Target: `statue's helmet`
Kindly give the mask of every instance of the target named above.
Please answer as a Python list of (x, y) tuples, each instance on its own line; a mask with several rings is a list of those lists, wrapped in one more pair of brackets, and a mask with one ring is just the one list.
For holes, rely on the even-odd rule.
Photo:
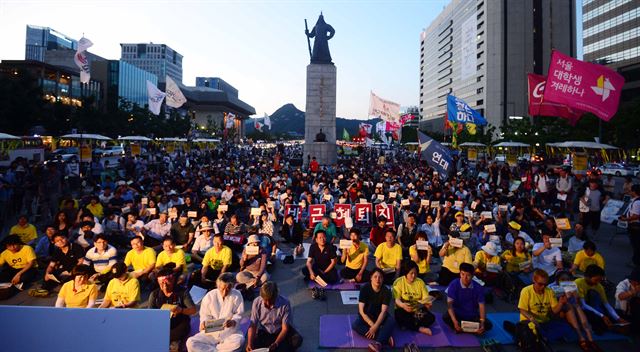
[(325, 24), (324, 18), (322, 12), (321, 13), (317, 21), (317, 24)]

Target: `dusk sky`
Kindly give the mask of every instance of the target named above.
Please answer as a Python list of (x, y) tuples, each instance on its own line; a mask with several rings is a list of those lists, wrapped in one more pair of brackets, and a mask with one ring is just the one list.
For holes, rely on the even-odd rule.
[(440, 12), (449, 0), (351, 1), (230, 1), (196, 0), (177, 1), (69, 0), (0, 0), (0, 32), (3, 38), (0, 48), (0, 59), (24, 59), (26, 24), (52, 28), (74, 39), (80, 39), (83, 34), (95, 44), (89, 51), (109, 59), (120, 59), (120, 43), (164, 43), (183, 55), (183, 85), (195, 85), (195, 76), (219, 76), (237, 88), (241, 99), (255, 107), (258, 116), (269, 113), (286, 103), (292, 103), (303, 111), (305, 107), (305, 77), (309, 56), (304, 31), (304, 18), (308, 20), (310, 30), (323, 10), (325, 21), (335, 27), (336, 35), (329, 43), (332, 56), (338, 70), (337, 116), (366, 119), (371, 89), (381, 97), (400, 103), (404, 107), (418, 104), (419, 84), (419, 34)]

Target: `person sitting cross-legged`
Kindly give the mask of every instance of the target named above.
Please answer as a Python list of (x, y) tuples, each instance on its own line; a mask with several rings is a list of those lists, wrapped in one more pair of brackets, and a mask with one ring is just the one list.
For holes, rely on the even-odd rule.
[(385, 274), (384, 283), (390, 285), (400, 276), (400, 266), (402, 258), (402, 250), (399, 244), (395, 243), (395, 234), (393, 229), (387, 229), (385, 236), (385, 242), (380, 243), (377, 247), (374, 254), (376, 267), (380, 268)]
[(396, 322), (400, 327), (419, 332), (430, 336), (432, 333), (430, 327), (435, 321), (435, 315), (429, 310), (432, 306), (432, 298), (428, 293), (425, 282), (418, 277), (418, 265), (414, 262), (410, 260), (404, 260), (402, 264), (402, 276), (395, 280), (393, 287), (393, 293), (395, 300), (395, 309), (394, 314)]
[(138, 279), (128, 273), (126, 264), (122, 262), (118, 262), (112, 266), (112, 278), (107, 287), (103, 302), (99, 308), (136, 308), (140, 300), (140, 287)]
[(462, 325), (463, 321), (478, 323), (479, 327), (474, 333), (480, 335), (492, 328), (492, 323), (486, 319), (486, 312), (484, 299), (485, 295), (484, 288), (472, 280), (475, 269), (473, 265), (468, 263), (463, 263), (459, 265), (460, 274), (460, 278), (452, 280), (446, 291), (448, 296), (447, 300), (448, 308), (447, 314), (443, 316), (443, 321), (457, 333), (463, 332)]
[(223, 234), (216, 234), (214, 237), (214, 246), (207, 251), (202, 262), (202, 270), (194, 272), (193, 282), (205, 288), (209, 289), (214, 288), (217, 281), (217, 277), (222, 274), (229, 271), (232, 264), (233, 253), (231, 249), (223, 244)]
[(343, 249), (342, 251), (341, 262), (345, 264), (345, 267), (340, 272), (341, 277), (346, 280), (352, 282), (369, 282), (369, 273), (366, 269), (368, 261), (369, 248), (365, 243), (361, 241), (361, 232), (356, 228), (351, 228), (349, 234), (352, 245), (349, 249)]
[(628, 323), (624, 319), (620, 317), (613, 307), (609, 303), (604, 288), (601, 283), (605, 274), (604, 270), (596, 264), (590, 264), (585, 271), (585, 277), (575, 280), (582, 307), (595, 334), (600, 335), (609, 330), (614, 330), (614, 323), (624, 324)]
[[(240, 262), (240, 270), (236, 276), (236, 281), (246, 289), (252, 289), (252, 288), (260, 285), (269, 279), (269, 275), (266, 271), (267, 261), (267, 254), (264, 248), (260, 247), (260, 237), (257, 235), (251, 235), (248, 239), (247, 247), (243, 250)], [(253, 249), (257, 254), (249, 253)]]
[(56, 247), (53, 254), (52, 259), (45, 271), (44, 280), (42, 288), (50, 291), (59, 285), (72, 279), (71, 274), (72, 269), (77, 265), (82, 264), (84, 256), (84, 250), (78, 245), (69, 241), (65, 236), (60, 233), (56, 233), (54, 236), (54, 243)]
[(321, 277), (326, 283), (331, 284), (339, 282), (339, 277), (336, 268), (337, 260), (336, 249), (334, 245), (327, 242), (327, 239), (324, 230), (318, 230), (315, 235), (315, 243), (311, 245), (306, 265), (302, 270), (305, 280), (310, 280), (315, 281), (317, 276)]
[(365, 284), (360, 290), (358, 308), (358, 316), (352, 324), (352, 329), (361, 335), (375, 341), (369, 344), (369, 350), (375, 352), (381, 350), (383, 344), (388, 343), (389, 347), (394, 347), (394, 342), (392, 337), (392, 333), (394, 328), (394, 320), (388, 313), (392, 294), (388, 287), (383, 284), (384, 274), (382, 270), (378, 268), (374, 268), (370, 277), (370, 283)]
[(6, 248), (0, 255), (0, 282), (10, 282), (14, 285), (18, 285), (21, 283), (27, 284), (33, 281), (37, 274), (37, 270), (36, 255), (32, 247), (23, 243), (18, 235), (10, 235), (5, 238), (3, 242)]

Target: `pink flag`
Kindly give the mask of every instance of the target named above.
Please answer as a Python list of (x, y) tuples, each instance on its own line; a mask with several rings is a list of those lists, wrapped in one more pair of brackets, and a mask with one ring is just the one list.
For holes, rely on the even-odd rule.
[(544, 95), (544, 101), (549, 102), (563, 104), (571, 108), (591, 112), (603, 120), (608, 121), (615, 115), (624, 83), (624, 78), (616, 72), (604, 66), (581, 61), (563, 54), (558, 51), (554, 50), (552, 54)]
[(528, 76), (529, 102), (529, 109), (528, 111), (530, 116), (545, 116), (560, 117), (568, 119), (570, 123), (573, 127), (585, 112), (571, 108), (563, 104), (553, 103), (543, 99), (544, 91), (547, 77), (545, 76), (529, 73)]

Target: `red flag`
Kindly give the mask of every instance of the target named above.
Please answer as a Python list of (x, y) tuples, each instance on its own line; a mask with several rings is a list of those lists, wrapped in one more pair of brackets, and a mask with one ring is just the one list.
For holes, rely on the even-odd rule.
[(548, 101), (544, 99), (544, 91), (547, 77), (545, 76), (529, 73), (528, 76), (529, 102), (529, 109), (528, 111), (530, 116), (545, 116), (560, 117), (568, 119), (570, 123), (573, 127), (585, 112), (571, 108), (564, 104), (554, 103)]
[(581, 61), (554, 50), (552, 54), (544, 95), (544, 101), (562, 104), (574, 109), (591, 112), (603, 120), (608, 121), (614, 116), (617, 111), (622, 89), (624, 84), (624, 79), (621, 75), (605, 66)]

